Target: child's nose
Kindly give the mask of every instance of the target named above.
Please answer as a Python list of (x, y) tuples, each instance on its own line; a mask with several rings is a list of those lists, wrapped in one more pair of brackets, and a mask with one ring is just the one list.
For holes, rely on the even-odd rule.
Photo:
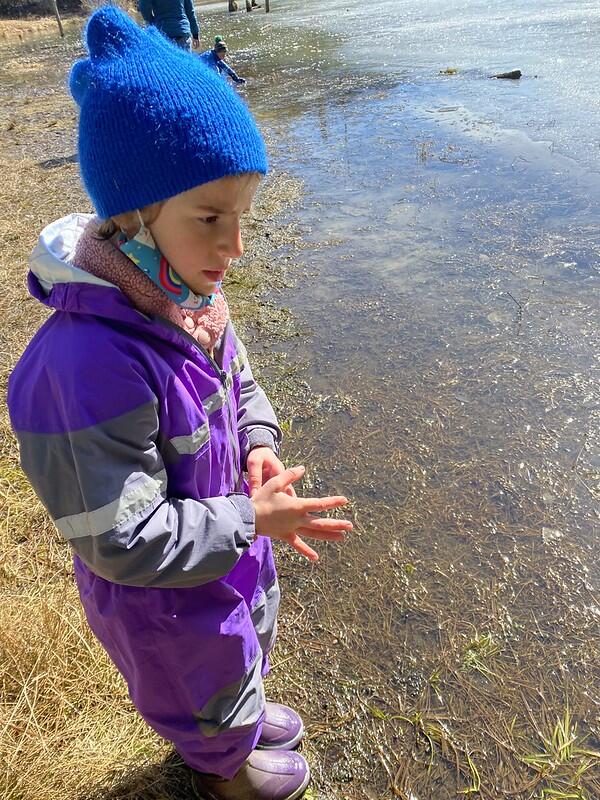
[(240, 258), (243, 254), (244, 250), (239, 222), (233, 224), (230, 230), (228, 231), (226, 239), (223, 244), (224, 251), (224, 255), (231, 259)]

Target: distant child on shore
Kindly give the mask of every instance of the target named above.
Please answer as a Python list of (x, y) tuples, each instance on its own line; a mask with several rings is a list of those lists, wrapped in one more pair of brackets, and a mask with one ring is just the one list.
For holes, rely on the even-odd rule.
[(226, 43), (221, 36), (216, 36), (213, 48), (200, 54), (200, 57), (207, 67), (217, 72), (224, 78), (230, 77), (236, 84), (245, 84), (246, 80), (238, 76), (225, 60), (228, 50)]
[(285, 469), (278, 456), (281, 433), (271, 405), (253, 377), (244, 346), (235, 333), (221, 283), (232, 262), (243, 254), (239, 217), (249, 209), (267, 163), (263, 140), (249, 111), (233, 91), (190, 54), (174, 47), (154, 28), (141, 29), (120, 9), (110, 6), (93, 13), (85, 30), (89, 57), (74, 63), (70, 88), (80, 108), (78, 155), (83, 181), (99, 216), (74, 213), (45, 227), (32, 257), (28, 289), (54, 312), (35, 335), (10, 377), (8, 398), (11, 421), (19, 441), (22, 466), (57, 527), (73, 548), (76, 579), (89, 624), (126, 680), (132, 701), (149, 725), (171, 742), (192, 771), (198, 795), (215, 800), (293, 800), (301, 796), (309, 781), (309, 765), (294, 749), (303, 737), (303, 721), (290, 707), (266, 701), (263, 683), (275, 637), (279, 592), (270, 539), (282, 540), (313, 561), (318, 556), (302, 539), (341, 541), (351, 522), (314, 515), (346, 505), (346, 497), (298, 498), (293, 488), (305, 468)]

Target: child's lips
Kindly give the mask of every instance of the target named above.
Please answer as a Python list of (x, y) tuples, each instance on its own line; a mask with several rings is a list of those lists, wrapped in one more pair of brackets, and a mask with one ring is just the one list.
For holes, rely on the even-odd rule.
[(202, 272), (206, 277), (209, 281), (216, 283), (222, 280), (225, 274), (225, 270), (203, 270)]

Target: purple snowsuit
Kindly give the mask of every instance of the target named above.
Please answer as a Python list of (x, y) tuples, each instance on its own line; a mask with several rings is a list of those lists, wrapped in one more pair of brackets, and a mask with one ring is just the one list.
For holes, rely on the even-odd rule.
[(160, 318), (151, 318), (138, 311), (118, 288), (71, 263), (78, 237), (90, 218), (86, 215), (72, 215), (46, 227), (32, 256), (29, 286), (32, 296), (56, 310), (30, 342), (10, 378), (8, 399), (11, 421), (19, 441), (22, 467), (57, 527), (75, 551), (75, 574), (89, 624), (125, 678), (133, 703), (152, 728), (172, 743), (191, 768), (231, 778), (258, 741), (264, 712), (263, 676), (268, 669), (267, 657), (275, 638), (279, 590), (269, 539), (255, 535), (253, 507), (242, 472), (250, 448), (261, 443), (277, 449), (280, 433), (273, 410), (253, 378), (244, 349), (230, 322), (211, 359), (190, 335)]

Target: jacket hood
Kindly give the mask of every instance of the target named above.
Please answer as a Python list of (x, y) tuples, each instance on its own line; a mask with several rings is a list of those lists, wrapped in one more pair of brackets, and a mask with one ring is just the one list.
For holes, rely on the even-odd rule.
[[(58, 285), (67, 284), (90, 284), (116, 288), (114, 285), (76, 266), (73, 261), (78, 241), (87, 225), (95, 216), (90, 214), (73, 213), (54, 222), (44, 228), (30, 257), (29, 263), (31, 276), (35, 278), (46, 298), (50, 298), (54, 288)], [(34, 296), (38, 296), (37, 291)]]
[(91, 214), (73, 213), (52, 223), (42, 230), (29, 262), (28, 287), (31, 295), (45, 305), (56, 310), (86, 314), (132, 322), (146, 317), (131, 304), (128, 297), (115, 285), (77, 266), (74, 259), (78, 243), (87, 225), (95, 216)]

